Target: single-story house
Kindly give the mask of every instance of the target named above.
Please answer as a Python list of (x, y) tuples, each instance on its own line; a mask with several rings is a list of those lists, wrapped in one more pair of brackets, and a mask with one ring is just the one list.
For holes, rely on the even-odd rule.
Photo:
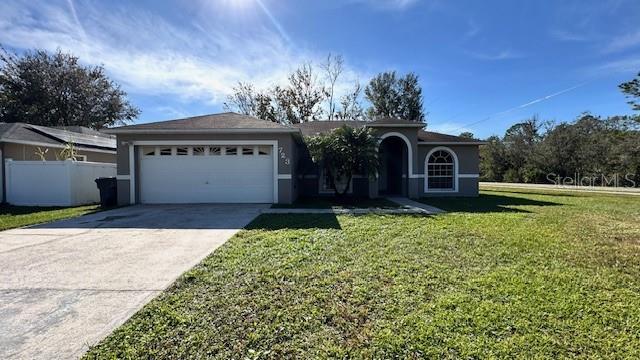
[(117, 179), (119, 204), (156, 203), (291, 203), (299, 196), (313, 196), (331, 193), (321, 168), (311, 162), (304, 141), (304, 136), (327, 132), (344, 125), (373, 128), (378, 134), (383, 165), (377, 177), (362, 175), (355, 177), (349, 187), (349, 192), (357, 196), (375, 197), (389, 195), (405, 196), (415, 198), (430, 196), (477, 196), (479, 175), (479, 141), (471, 139), (424, 131), (425, 124), (396, 119), (381, 119), (374, 121), (316, 121), (288, 126), (234, 113), (224, 113), (112, 128), (106, 131), (117, 136)]
[(45, 161), (56, 161), (56, 153), (60, 152), (69, 142), (73, 143), (77, 153), (76, 160), (93, 162), (116, 163), (116, 142), (114, 136), (88, 128), (79, 126), (59, 127), (51, 127), (39, 126), (23, 123), (0, 123), (0, 148), (3, 160), (10, 159), (17, 161), (43, 160), (37, 155), (38, 149), (45, 151)]
[[(73, 143), (75, 149), (77, 162), (116, 164), (116, 137), (89, 128), (77, 126), (63, 127), (50, 127), (40, 126), (23, 123), (0, 123), (0, 158), (3, 164), (0, 168), (2, 185), (2, 201), (20, 198), (20, 203), (25, 205), (24, 199), (30, 200), (26, 203), (41, 205), (40, 201), (47, 192), (54, 192), (54, 178), (46, 178), (52, 174), (45, 169), (50, 169), (57, 160), (57, 156), (69, 143)], [(25, 174), (21, 177), (14, 171), (15, 178), (7, 179), (7, 173), (10, 165), (22, 164), (25, 170), (28, 166), (30, 172), (38, 173), (40, 180), (31, 176), (33, 183), (24, 183)], [(34, 189), (42, 181), (49, 181), (47, 189)], [(7, 194), (8, 180), (13, 184), (21, 186), (9, 189), (11, 193)], [(41, 167), (42, 171), (38, 171), (37, 165)], [(51, 203), (45, 202), (44, 204), (51, 205)], [(88, 181), (93, 182), (93, 177)], [(39, 190), (42, 194), (38, 195)]]

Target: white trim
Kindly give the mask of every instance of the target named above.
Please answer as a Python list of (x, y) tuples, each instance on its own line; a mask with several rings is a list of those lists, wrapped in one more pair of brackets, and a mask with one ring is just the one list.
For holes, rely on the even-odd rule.
[(116, 175), (116, 179), (119, 180), (130, 180), (130, 175)]
[(130, 186), (130, 199), (129, 203), (131, 204), (135, 204), (136, 202), (135, 179), (135, 157), (134, 144), (129, 144), (129, 164)]
[(292, 175), (290, 174), (278, 174), (277, 177), (278, 180), (290, 180), (292, 179)]
[(119, 134), (123, 133), (130, 134), (203, 134), (220, 133), (224, 134), (231, 133), (254, 134), (259, 133), (300, 133), (301, 129), (292, 128), (270, 129), (228, 129), (230, 128), (222, 129), (122, 129), (115, 128), (103, 130), (104, 133), (111, 134)]
[(273, 145), (278, 142), (275, 140), (190, 140), (144, 140), (140, 141), (136, 141), (130, 142), (135, 145), (139, 145), (174, 146), (183, 145), (187, 146), (190, 145), (194, 146), (205, 145)]
[[(424, 193), (451, 193), (458, 192), (459, 186), (459, 163), (457, 155), (453, 150), (447, 147), (443, 146), (439, 146), (430, 150), (426, 156), (424, 162), (424, 167), (425, 171), (424, 178)], [(428, 183), (428, 161), (431, 155), (435, 152), (441, 150), (446, 151), (450, 153), (454, 160), (454, 189), (437, 189), (429, 190)]]
[(461, 178), (478, 178), (481, 176), (478, 174), (459, 174), (458, 177)]
[(409, 177), (412, 178), (424, 178), (424, 174), (413, 174)]
[[(65, 145), (46, 143), (30, 141), (8, 139), (0, 138), (0, 142), (16, 144), (24, 145), (37, 146), (57, 148), (65, 148)], [(116, 150), (109, 150), (89, 148), (82, 146), (76, 146), (76, 150), (83, 151), (87, 151), (112, 154), (116, 154)]]
[(406, 143), (408, 152), (408, 174), (409, 178), (413, 178), (414, 175), (413, 170), (413, 151), (411, 143), (407, 137), (404, 134), (396, 132), (389, 132), (382, 135), (379, 140), (378, 147), (380, 146), (383, 140), (389, 137), (394, 136), (401, 138)]
[[(279, 162), (278, 141), (276, 140), (163, 140), (145, 140), (143, 141), (136, 141), (130, 142), (130, 148), (135, 145), (138, 146), (149, 146), (153, 145), (158, 146), (168, 146), (189, 145), (193, 146), (206, 145), (269, 145), (272, 147), (273, 169), (273, 203), (279, 203), (278, 182), (280, 178), (278, 171)], [(130, 182), (132, 190), (135, 189), (133, 180)], [(291, 174), (282, 174), (289, 177), (286, 179), (291, 179)], [(130, 163), (131, 165), (131, 154), (132, 150), (130, 150)]]
[(476, 142), (447, 142), (427, 141), (420, 141), (419, 140), (418, 145), (483, 145), (487, 143), (485, 142), (478, 141)]

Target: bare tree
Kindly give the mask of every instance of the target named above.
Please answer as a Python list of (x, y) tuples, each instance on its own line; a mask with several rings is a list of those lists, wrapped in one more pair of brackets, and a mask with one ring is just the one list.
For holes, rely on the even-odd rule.
[(231, 111), (246, 115), (250, 115), (255, 116), (256, 104), (256, 92), (252, 84), (240, 82), (232, 88), (233, 93), (227, 96), (227, 101), (224, 102), (223, 106), (226, 111)]
[(321, 69), (325, 72), (325, 77), (329, 85), (327, 90), (328, 108), (328, 120), (331, 121), (334, 119), (334, 115), (336, 111), (336, 105), (334, 102), (335, 88), (337, 81), (341, 75), (344, 69), (344, 61), (342, 55), (333, 55), (330, 53), (327, 57), (326, 62), (320, 65)]
[(364, 116), (364, 112), (360, 101), (361, 93), (362, 89), (360, 83), (356, 80), (354, 87), (352, 91), (342, 96), (340, 103), (341, 107), (336, 113), (336, 118), (342, 120), (363, 120)]
[(311, 63), (304, 63), (289, 76), (289, 85), (284, 94), (284, 98), (289, 103), (284, 105), (289, 107), (294, 116), (290, 119), (292, 123), (301, 123), (316, 120), (322, 115), (323, 111), (320, 105), (326, 97), (326, 93), (323, 86), (319, 83), (317, 77), (313, 71), (313, 67)]

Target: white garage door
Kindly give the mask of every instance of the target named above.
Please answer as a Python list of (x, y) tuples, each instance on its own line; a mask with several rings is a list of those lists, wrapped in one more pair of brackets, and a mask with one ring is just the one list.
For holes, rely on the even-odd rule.
[(146, 146), (141, 148), (140, 178), (141, 203), (270, 203), (274, 202), (274, 167), (272, 145), (248, 145), (214, 146)]

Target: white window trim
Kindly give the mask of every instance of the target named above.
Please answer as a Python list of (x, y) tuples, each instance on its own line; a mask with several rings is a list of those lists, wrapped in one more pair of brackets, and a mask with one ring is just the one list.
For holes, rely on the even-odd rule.
[[(425, 171), (424, 178), (424, 193), (454, 193), (458, 192), (459, 186), (459, 163), (457, 155), (453, 150), (448, 147), (443, 146), (439, 146), (430, 150), (426, 156), (424, 162), (425, 166), (424, 167)], [(454, 162), (454, 189), (429, 189), (428, 182), (429, 179), (428, 170), (429, 159), (433, 153), (437, 151), (444, 151), (448, 152), (452, 155)]]
[[(235, 145), (239, 146), (244, 145), (268, 145), (272, 147), (273, 171), (273, 203), (279, 203), (278, 192), (279, 175), (278, 171), (279, 157), (275, 155), (278, 154), (278, 140), (253, 140), (211, 141), (203, 140), (183, 141), (174, 140), (165, 141), (145, 140), (143, 141), (134, 141), (129, 144), (129, 168), (130, 174), (135, 173), (135, 168), (134, 161), (135, 155), (134, 150), (134, 146), (174, 146), (178, 146), (221, 145)], [(131, 176), (130, 183), (130, 203), (134, 205), (136, 200), (135, 181), (135, 176)]]

